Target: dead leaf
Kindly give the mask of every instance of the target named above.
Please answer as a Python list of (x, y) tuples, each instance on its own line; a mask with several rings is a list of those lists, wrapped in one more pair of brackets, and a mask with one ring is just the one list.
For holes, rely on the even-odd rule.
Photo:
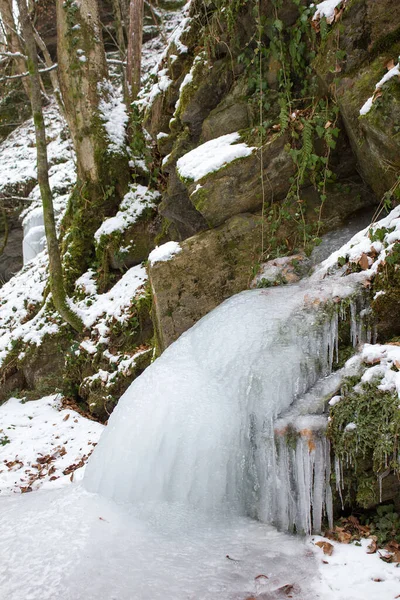
[(286, 584), (280, 587), (273, 591), (275, 591), (282, 592), (287, 595), (291, 593), (294, 589), (294, 584)]
[(70, 415), (70, 413), (67, 413), (63, 419), (63, 421), (67, 421), (69, 419)]
[(334, 548), (334, 547), (331, 543), (324, 541), (320, 541), (315, 543), (315, 545), (321, 548), (326, 555), (331, 556), (333, 552)]
[(362, 270), (367, 270), (369, 267), (369, 263), (368, 256), (364, 253), (363, 253), (360, 258), (358, 262), (358, 263)]
[(255, 578), (255, 580), (257, 580), (263, 578), (268, 579), (268, 576), (267, 576), (263, 574), (259, 574), (261, 575), (257, 575)]

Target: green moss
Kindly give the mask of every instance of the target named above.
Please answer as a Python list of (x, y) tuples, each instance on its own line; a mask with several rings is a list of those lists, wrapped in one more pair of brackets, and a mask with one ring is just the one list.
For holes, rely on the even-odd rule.
[[(354, 390), (355, 379), (343, 383), (342, 389), (342, 400), (330, 409), (331, 418), (328, 429), (328, 436), (331, 441), (334, 454), (342, 463), (346, 469), (351, 468), (345, 475), (345, 486), (350, 502), (353, 495), (357, 504), (365, 508), (376, 502), (377, 477), (388, 468), (394, 472), (400, 472), (400, 464), (398, 459), (400, 427), (400, 412), (398, 408), (398, 397), (396, 392), (389, 392), (378, 389), (379, 381), (367, 383), (361, 383), (357, 379), (358, 391)], [(355, 430), (345, 430), (348, 423), (355, 423)]]

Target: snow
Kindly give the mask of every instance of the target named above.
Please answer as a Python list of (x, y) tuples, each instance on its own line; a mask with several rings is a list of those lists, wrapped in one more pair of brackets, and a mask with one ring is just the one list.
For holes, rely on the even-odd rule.
[(103, 236), (107, 236), (117, 231), (123, 232), (130, 226), (137, 222), (146, 209), (154, 209), (156, 205), (156, 201), (160, 198), (160, 193), (152, 190), (145, 186), (137, 184), (132, 184), (129, 190), (122, 200), (117, 214), (113, 217), (106, 219), (95, 233), (94, 237), (98, 244)]
[(315, 20), (325, 17), (329, 25), (333, 22), (335, 15), (335, 10), (341, 3), (342, 5), (343, 0), (324, 0), (324, 1), (316, 5), (316, 11), (312, 19)]
[(342, 400), (342, 397), (337, 395), (335, 396), (334, 396), (330, 399), (329, 404), (330, 406), (334, 406)]
[(39, 306), (43, 300), (44, 289), (47, 281), (47, 257), (45, 253), (41, 253), (30, 263), (8, 282), (3, 285), (0, 289), (0, 366), (7, 355), (11, 348), (14, 341), (22, 338), (29, 333), (30, 328), (34, 329), (35, 322), (29, 321), (24, 324), (24, 321), (28, 319), (30, 312)]
[[(400, 63), (398, 63), (385, 74), (376, 85), (375, 88), (376, 91), (380, 90), (383, 86), (386, 83), (394, 77), (400, 76)], [(368, 114), (371, 109), (372, 108), (375, 96), (371, 96), (365, 103), (360, 110), (360, 115), (364, 116), (364, 115)]]
[(203, 144), (181, 157), (177, 162), (177, 168), (179, 175), (183, 178), (198, 181), (208, 174), (216, 171), (236, 159), (246, 157), (253, 153), (256, 148), (247, 146), (245, 143), (235, 143), (240, 140), (240, 136), (238, 132), (224, 135)]
[(398, 369), (400, 368), (400, 346), (393, 344), (387, 344), (383, 345), (377, 344), (365, 344), (362, 349), (361, 354), (362, 359), (365, 363), (374, 365), (366, 370), (362, 377), (362, 382), (370, 382), (377, 378), (381, 379), (378, 389), (385, 391), (396, 391), (400, 400), (400, 373)]
[[(317, 268), (317, 272), (321, 275), (329, 273), (338, 268), (338, 259), (343, 258), (347, 260), (351, 263), (358, 263), (363, 254), (371, 254), (372, 261), (368, 268), (363, 272), (365, 279), (370, 278), (376, 274), (380, 265), (382, 265), (394, 246), (400, 239), (400, 207), (396, 206), (387, 216), (368, 226), (356, 234), (345, 244), (338, 250), (334, 252)], [(374, 234), (379, 230), (383, 230), (383, 242), (377, 241), (372, 241)]]
[[(102, 294), (90, 296), (76, 303), (75, 308), (77, 312), (81, 317), (86, 327), (97, 330), (103, 338), (108, 334), (108, 326), (112, 320), (122, 323), (126, 321), (129, 317), (132, 300), (139, 294), (144, 284), (147, 280), (147, 274), (145, 268), (140, 265), (133, 267), (127, 271), (115, 285), (109, 291)], [(90, 270), (79, 279), (76, 283), (79, 285), (92, 279), (92, 273)], [(91, 292), (95, 289), (90, 286)]]
[(400, 76), (400, 65), (399, 63), (396, 65), (387, 72), (376, 85), (376, 89), (378, 89), (382, 88), (385, 83), (391, 79), (396, 76)]
[(158, 262), (163, 262), (171, 260), (173, 256), (181, 252), (182, 249), (179, 243), (174, 241), (170, 241), (160, 246), (157, 246), (149, 255), (148, 259), (150, 266)]
[(353, 431), (357, 429), (357, 425), (353, 422), (350, 423), (346, 425), (344, 430), (347, 432), (349, 432)]
[(99, 108), (100, 116), (103, 121), (110, 143), (109, 150), (115, 153), (119, 153), (124, 151), (126, 143), (126, 128), (129, 118), (126, 111), (126, 107), (121, 98), (121, 89), (118, 94), (109, 81), (104, 80), (98, 84), (99, 92), (102, 97), (99, 103)]
[(369, 98), (368, 99), (362, 107), (361, 107), (360, 111), (360, 115), (364, 116), (365, 115), (370, 111), (373, 105), (374, 98), (373, 96)]
[[(25, 491), (60, 487), (70, 483), (72, 472), (75, 482), (83, 478), (84, 464), (96, 445), (105, 426), (85, 418), (71, 409), (63, 408), (61, 396), (53, 395), (34, 401), (26, 401), (12, 397), (0, 407), (0, 496)], [(83, 464), (75, 469), (79, 462)]]
[[(36, 183), (36, 146), (33, 119), (30, 119), (13, 131), (0, 146), (0, 191), (4, 193), (11, 192), (17, 192), (21, 189), (32, 186)], [(48, 158), (50, 167), (56, 163), (71, 160), (73, 156), (72, 146), (69, 139), (63, 139), (61, 133), (66, 127), (65, 122), (59, 114), (56, 103), (52, 102), (49, 106), (44, 108), (44, 116), (46, 128), (46, 135), (48, 142)]]
[[(368, 554), (367, 549), (371, 539), (362, 539), (359, 546), (352, 544), (343, 544), (317, 536), (310, 541), (310, 545), (318, 562), (319, 572), (322, 581), (315, 581), (314, 586), (315, 593), (325, 600), (380, 600), (393, 600), (398, 596), (400, 587), (400, 575), (399, 570), (395, 564), (388, 564), (381, 560), (378, 553)], [(332, 556), (324, 555), (322, 549), (314, 545), (318, 541), (328, 541), (333, 547)]]
[(75, 281), (75, 286), (76, 288), (86, 294), (91, 296), (97, 294), (97, 287), (95, 279), (96, 272), (92, 269), (90, 269)]

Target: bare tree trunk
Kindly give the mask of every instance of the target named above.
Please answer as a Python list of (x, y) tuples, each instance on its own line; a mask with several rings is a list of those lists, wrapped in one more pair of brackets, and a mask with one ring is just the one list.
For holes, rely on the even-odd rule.
[[(13, 53), (25, 54), (24, 49), (18, 34), (12, 10), (12, 4), (11, 0), (0, 0), (0, 14), (4, 27), (7, 45), (10, 51)], [(25, 59), (22, 57), (16, 57), (14, 60), (17, 72), (19, 74), (25, 73), (27, 69)], [(27, 96), (30, 97), (30, 82), (28, 78), (22, 78), (22, 83)]]
[(68, 232), (63, 241), (63, 262), (68, 286), (72, 286), (76, 278), (80, 276), (94, 258), (95, 250), (93, 235), (104, 218), (113, 214), (127, 190), (130, 178), (126, 144), (123, 139), (117, 146), (110, 141), (110, 112), (115, 101), (114, 92), (109, 80), (98, 9), (97, 0), (57, 0), (57, 36), (58, 74), (66, 116), (76, 152), (77, 161), (78, 181), (71, 195), (66, 216), (63, 222), (63, 231)]
[(143, 27), (144, 5), (144, 0), (130, 0), (130, 16), (128, 41), (127, 64), (127, 76), (128, 88), (130, 91), (130, 97), (131, 101), (136, 99), (140, 89), (141, 79), (141, 63), (142, 45)]
[(66, 322), (78, 331), (83, 331), (83, 324), (77, 314), (73, 312), (68, 304), (63, 281), (62, 268), (55, 223), (52, 195), (49, 183), (46, 137), (44, 120), (42, 108), (42, 102), (38, 61), (33, 29), (27, 9), (26, 0), (17, 0), (28, 59), (28, 68), (30, 76), (31, 100), (32, 111), (35, 129), (37, 152), (37, 172), (43, 207), (44, 222), (49, 258), (50, 287), (55, 308)]

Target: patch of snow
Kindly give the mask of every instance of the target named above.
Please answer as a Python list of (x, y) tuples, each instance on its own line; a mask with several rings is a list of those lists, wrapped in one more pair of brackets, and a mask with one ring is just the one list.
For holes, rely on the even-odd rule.
[(209, 141), (197, 147), (180, 158), (177, 162), (177, 168), (178, 172), (181, 177), (195, 181), (200, 180), (208, 174), (216, 171), (233, 161), (239, 158), (247, 157), (253, 153), (256, 148), (247, 146), (245, 143), (237, 143), (240, 139), (239, 133), (231, 133)]
[(387, 344), (383, 345), (377, 344), (365, 344), (362, 349), (361, 354), (362, 359), (365, 363), (374, 365), (365, 371), (362, 378), (362, 382), (368, 382), (378, 378), (382, 379), (377, 387), (383, 391), (396, 391), (400, 399), (400, 373), (398, 369), (400, 368), (400, 346), (393, 344)]
[(132, 184), (129, 190), (121, 202), (118, 213), (113, 217), (106, 219), (95, 233), (94, 237), (98, 244), (103, 236), (107, 236), (116, 231), (125, 231), (131, 225), (137, 221), (146, 209), (153, 209), (156, 205), (156, 201), (161, 196), (159, 192), (151, 190), (145, 186), (137, 184)]
[(347, 424), (344, 430), (346, 432), (353, 431), (357, 429), (357, 425), (354, 422), (350, 422), (352, 423)]
[[(334, 252), (316, 269), (316, 273), (320, 276), (339, 268), (338, 263), (338, 259), (344, 259), (351, 263), (358, 263), (363, 254), (370, 255), (368, 258), (372, 258), (369, 268), (363, 271), (365, 279), (370, 278), (376, 274), (380, 265), (383, 263), (395, 244), (400, 241), (400, 206), (396, 206), (387, 216), (363, 229), (355, 235), (345, 244), (338, 250)], [(384, 230), (383, 242), (372, 241), (374, 234), (379, 230)]]
[[(352, 544), (343, 544), (320, 537), (314, 537), (309, 543), (318, 562), (318, 568), (321, 581), (314, 581), (314, 593), (325, 600), (377, 600), (392, 600), (398, 595), (400, 586), (400, 573), (395, 564), (388, 564), (381, 560), (379, 553), (369, 554), (368, 547), (371, 542), (371, 539), (362, 539), (359, 546)], [(329, 542), (333, 547), (333, 552), (331, 556), (324, 554), (321, 548), (314, 545), (317, 541)]]
[(173, 256), (181, 252), (182, 249), (179, 243), (174, 241), (170, 241), (160, 246), (157, 246), (149, 255), (148, 260), (151, 266), (157, 262), (161, 262), (168, 261), (173, 258)]
[(29, 319), (30, 313), (38, 307), (43, 302), (44, 296), (44, 289), (47, 282), (47, 267), (48, 261), (46, 253), (42, 252), (9, 281), (0, 288), (0, 366), (12, 346), (14, 341), (22, 338), (29, 333), (30, 328), (35, 329), (35, 324), (39, 325), (37, 315), (34, 321)]
[(95, 272), (93, 269), (89, 269), (89, 270), (76, 280), (75, 285), (76, 289), (81, 289), (85, 294), (90, 295), (97, 295), (97, 285), (95, 279)]
[(120, 94), (118, 94), (109, 81), (103, 80), (98, 86), (102, 98), (99, 103), (99, 108), (100, 116), (103, 121), (110, 143), (109, 148), (111, 152), (118, 153), (124, 151), (126, 142), (126, 127), (129, 120), (124, 102), (123, 102)]
[(335, 15), (335, 10), (344, 0), (325, 0), (316, 5), (316, 11), (312, 19), (315, 20), (325, 17), (329, 25), (333, 22)]
[(73, 307), (82, 319), (86, 327), (92, 330), (100, 336), (97, 343), (108, 343), (109, 327), (110, 323), (114, 320), (122, 323), (129, 319), (132, 300), (140, 294), (144, 283), (147, 281), (147, 274), (145, 268), (140, 265), (133, 267), (127, 271), (115, 285), (108, 292), (94, 296), (90, 296), (77, 302)]
[(371, 96), (360, 109), (360, 115), (366, 115), (371, 109), (373, 105), (374, 96)]
[(339, 403), (342, 399), (342, 397), (337, 395), (333, 397), (332, 397), (329, 403), (330, 406), (334, 406)]
[[(380, 90), (383, 86), (383, 85), (396, 76), (400, 77), (400, 63), (398, 63), (385, 74), (376, 85), (375, 88), (376, 91)], [(360, 110), (360, 115), (364, 115), (368, 114), (371, 109), (372, 108), (375, 96), (373, 95), (367, 100)]]

